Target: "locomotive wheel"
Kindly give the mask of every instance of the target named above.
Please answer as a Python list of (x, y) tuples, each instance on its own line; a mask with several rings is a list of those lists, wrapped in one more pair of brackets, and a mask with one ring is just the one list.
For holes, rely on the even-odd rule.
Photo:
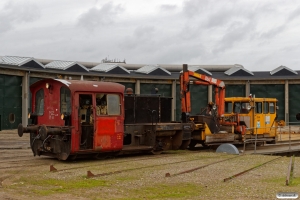
[(187, 149), (191, 141), (192, 140), (183, 140), (181, 145), (179, 149), (183, 150)]
[(191, 140), (188, 146), (188, 149), (192, 150), (196, 148), (195, 147), (198, 143), (198, 141), (196, 140)]
[(154, 155), (158, 155), (162, 153), (164, 151), (162, 150), (153, 150), (150, 152)]
[(207, 146), (209, 145), (205, 144), (205, 141), (201, 141), (200, 144), (205, 148), (209, 147)]
[(56, 155), (59, 161), (60, 160), (67, 160), (67, 159), (69, 155), (69, 154), (62, 152), (64, 153), (60, 153)]

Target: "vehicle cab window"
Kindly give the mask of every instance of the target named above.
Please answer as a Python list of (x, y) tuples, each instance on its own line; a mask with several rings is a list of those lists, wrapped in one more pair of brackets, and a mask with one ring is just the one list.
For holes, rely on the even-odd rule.
[(234, 113), (238, 113), (245, 114), (249, 113), (248, 107), (250, 106), (249, 102), (234, 102)]
[(225, 113), (232, 113), (232, 102), (225, 102)]
[(269, 113), (269, 103), (268, 102), (264, 102), (263, 105), (263, 110), (264, 112), (262, 113), (266, 114)]
[(61, 113), (65, 113), (70, 114), (71, 112), (71, 94), (69, 89), (65, 87), (62, 87), (60, 90), (60, 105)]
[(44, 114), (44, 91), (45, 90), (41, 89), (37, 91), (35, 97), (35, 112), (36, 114), (41, 116), (42, 115)]
[(255, 105), (255, 109), (256, 113), (262, 113), (262, 102), (256, 102)]
[(270, 102), (269, 105), (269, 110), (271, 114), (274, 114), (275, 112), (275, 103), (274, 102)]
[(120, 105), (120, 96), (117, 94), (111, 94), (99, 93), (97, 94), (96, 95), (96, 112), (97, 116), (106, 115), (119, 115), (121, 114)]

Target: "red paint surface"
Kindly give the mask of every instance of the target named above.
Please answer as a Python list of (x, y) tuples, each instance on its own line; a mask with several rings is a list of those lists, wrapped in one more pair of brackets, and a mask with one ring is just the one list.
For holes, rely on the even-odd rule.
[[(121, 132), (117, 132), (116, 129), (120, 130), (120, 126), (123, 126), (123, 123), (120, 123), (120, 120), (116, 117), (98, 117), (96, 123), (96, 133), (94, 139), (94, 148), (102, 151), (117, 150), (121, 150), (123, 146), (123, 133)], [(119, 136), (122, 135), (122, 137)]]

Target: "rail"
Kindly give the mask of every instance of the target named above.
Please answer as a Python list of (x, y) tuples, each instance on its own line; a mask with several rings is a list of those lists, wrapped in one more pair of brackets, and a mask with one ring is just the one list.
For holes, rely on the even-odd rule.
[[(288, 151), (291, 151), (292, 141), (300, 141), (300, 122), (289, 122), (288, 125), (284, 126), (278, 126), (277, 129), (277, 142), (283, 143), (284, 142), (288, 142)], [(258, 138), (257, 130), (260, 129), (266, 128), (270, 129), (270, 127), (252, 127), (250, 128), (246, 128), (246, 130), (256, 130), (255, 138), (247, 139), (244, 140), (243, 154), (245, 154), (246, 148), (246, 144), (249, 143), (253, 143), (254, 141), (254, 153), (256, 153), (257, 147), (257, 143), (260, 142), (264, 142), (266, 141), (264, 137), (264, 139)], [(292, 134), (296, 134), (295, 135), (294, 139), (292, 139)], [(288, 137), (284, 137), (288, 135)]]

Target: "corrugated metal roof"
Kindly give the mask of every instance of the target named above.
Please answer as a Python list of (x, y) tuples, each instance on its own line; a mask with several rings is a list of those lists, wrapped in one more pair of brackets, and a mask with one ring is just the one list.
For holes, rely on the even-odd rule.
[(165, 69), (160, 67), (161, 66), (155, 65), (148, 65), (144, 66), (140, 68), (137, 70), (135, 71), (138, 73), (149, 74), (154, 71), (158, 69), (159, 69), (165, 72), (166, 74), (171, 75), (171, 73)]
[(11, 56), (5, 56), (1, 58), (3, 62), (2, 63), (10, 65), (14, 65), (21, 66), (31, 61), (34, 61), (35, 62), (43, 68), (45, 68), (45, 66), (38, 61), (31, 57), (27, 57)]
[(245, 69), (241, 66), (237, 66), (233, 67), (228, 70), (224, 72), (225, 74), (230, 76), (231, 75), (241, 70), (247, 73), (248, 73), (248, 74), (253, 76), (254, 74), (248, 70)]
[(110, 71), (116, 68), (120, 68), (121, 69), (125, 72), (129, 74), (130, 72), (130, 71), (119, 65), (111, 63), (102, 63), (90, 69), (92, 71), (96, 71), (103, 72), (105, 73)]
[(53, 61), (45, 65), (46, 68), (51, 69), (55, 69), (66, 70), (71, 67), (77, 64), (78, 65), (86, 71), (89, 71), (86, 67), (76, 62), (72, 61), (63, 61), (55, 60), (57, 61)]
[(273, 75), (278, 72), (280, 72), (280, 71), (285, 69), (286, 70), (287, 70), (292, 73), (297, 75), (298, 73), (295, 71), (285, 66), (282, 66), (282, 65), (278, 67), (271, 71), (270, 72), (271, 75)]
[[(192, 65), (188, 67), (188, 70), (191, 71), (195, 72), (200, 73), (199, 70), (204, 72), (208, 75), (212, 76), (212, 73), (208, 71), (207, 70), (202, 68), (203, 67), (197, 66), (192, 66)], [(182, 70), (181, 71), (182, 73)]]

